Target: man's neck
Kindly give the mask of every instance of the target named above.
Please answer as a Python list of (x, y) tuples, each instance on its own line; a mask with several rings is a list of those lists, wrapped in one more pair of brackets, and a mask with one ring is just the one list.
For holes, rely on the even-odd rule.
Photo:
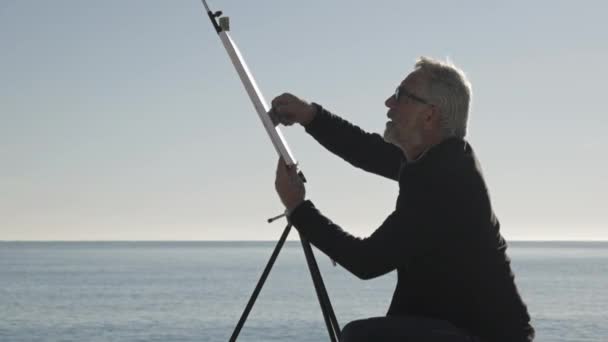
[(431, 149), (434, 146), (440, 143), (442, 139), (432, 139), (427, 142), (414, 146), (410, 146), (406, 148), (402, 148), (402, 150), (405, 155), (407, 162), (416, 162), (425, 155), (427, 151)]
[(428, 149), (421, 146), (418, 147), (414, 148), (412, 148), (402, 149), (407, 161), (409, 162), (413, 162), (417, 161), (426, 151)]

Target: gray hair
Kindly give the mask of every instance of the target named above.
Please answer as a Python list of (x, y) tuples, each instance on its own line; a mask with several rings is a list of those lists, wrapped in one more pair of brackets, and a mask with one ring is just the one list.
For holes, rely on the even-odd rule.
[(437, 60), (423, 56), (418, 59), (415, 65), (416, 70), (424, 73), (428, 77), (427, 82), (427, 89), (430, 102), (439, 108), (441, 117), (440, 122), (442, 137), (445, 138), (454, 136), (464, 138), (467, 131), (467, 123), (469, 110), (472, 94), (471, 86), (463, 71), (458, 68), (449, 60), (445, 61)]

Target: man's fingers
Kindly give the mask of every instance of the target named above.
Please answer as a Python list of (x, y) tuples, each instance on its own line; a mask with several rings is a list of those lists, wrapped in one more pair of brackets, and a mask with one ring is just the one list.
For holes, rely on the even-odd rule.
[(287, 104), (291, 95), (292, 94), (284, 93), (274, 98), (271, 102), (272, 107), (276, 107), (283, 104)]
[(274, 125), (282, 124), (288, 126), (292, 125), (295, 121), (293, 115), (286, 110), (286, 106), (281, 105), (272, 108), (268, 113)]
[(285, 164), (281, 156), (278, 160), (277, 168), (276, 172), (277, 178), (283, 173), (283, 165)]
[(276, 97), (271, 101), (271, 106), (273, 107), (277, 107), (279, 104), (281, 100), (281, 96), (283, 95), (280, 95)]
[(272, 122), (275, 127), (279, 125), (279, 124), (283, 124), (283, 120), (274, 107), (272, 107), (267, 113)]
[(277, 168), (276, 174), (276, 178), (277, 182), (282, 181), (284, 181), (287, 176), (287, 167), (285, 163), (282, 158), (279, 158)]
[(297, 170), (296, 166), (289, 166), (284, 162), (282, 158), (279, 158), (276, 173), (276, 179), (275, 183), (284, 182), (288, 180), (291, 182), (296, 182), (300, 180), (297, 174)]
[(294, 165), (290, 166), (286, 166), (286, 171), (287, 173), (290, 178), (294, 178), (294, 176), (297, 176), (297, 167)]
[(298, 110), (298, 104), (299, 99), (293, 95), (289, 93), (284, 93), (274, 98), (271, 102), (272, 107), (270, 112), (274, 125), (282, 124), (286, 126), (290, 126), (297, 122), (297, 118), (293, 112)]
[(275, 110), (274, 112), (274, 108), (271, 108), (268, 112), (267, 114), (269, 117), (271, 121), (275, 127), (280, 123), (279, 119), (277, 116)]
[(297, 184), (301, 183), (301, 179), (299, 177), (297, 173), (297, 168), (296, 164), (291, 166), (285, 166), (285, 178), (292, 184)]
[(293, 115), (285, 113), (286, 114), (280, 115), (279, 119), (280, 118), (282, 124), (288, 126), (292, 125), (294, 122)]

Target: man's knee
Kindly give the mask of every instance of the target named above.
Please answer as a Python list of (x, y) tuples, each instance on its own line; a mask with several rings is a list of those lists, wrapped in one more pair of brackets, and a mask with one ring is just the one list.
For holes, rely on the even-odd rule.
[(370, 330), (369, 319), (358, 320), (352, 321), (345, 325), (341, 331), (341, 335), (340, 342), (359, 342), (368, 341), (370, 336)]
[(361, 341), (361, 339), (357, 340), (358, 333), (361, 328), (361, 324), (359, 322), (361, 321), (351, 321), (342, 328), (340, 342), (352, 342)]
[(375, 317), (366, 319), (352, 321), (344, 326), (342, 330), (340, 342), (388, 341), (427, 341), (444, 342), (448, 341), (453, 342), (457, 342), (471, 341), (470, 337), (463, 331), (455, 327), (449, 322), (421, 317)]

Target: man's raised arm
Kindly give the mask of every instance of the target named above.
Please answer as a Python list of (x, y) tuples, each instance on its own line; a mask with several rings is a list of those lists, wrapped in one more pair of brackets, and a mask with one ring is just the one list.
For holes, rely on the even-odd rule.
[(299, 123), (305, 127), (306, 131), (328, 150), (342, 158), (354, 166), (390, 179), (397, 180), (400, 166), (404, 156), (401, 150), (396, 146), (387, 142), (378, 134), (369, 133), (324, 109), (318, 104), (305, 102), (291, 94), (285, 93), (272, 100), (272, 108), (269, 114), (276, 124), (292, 125), (294, 123)]

